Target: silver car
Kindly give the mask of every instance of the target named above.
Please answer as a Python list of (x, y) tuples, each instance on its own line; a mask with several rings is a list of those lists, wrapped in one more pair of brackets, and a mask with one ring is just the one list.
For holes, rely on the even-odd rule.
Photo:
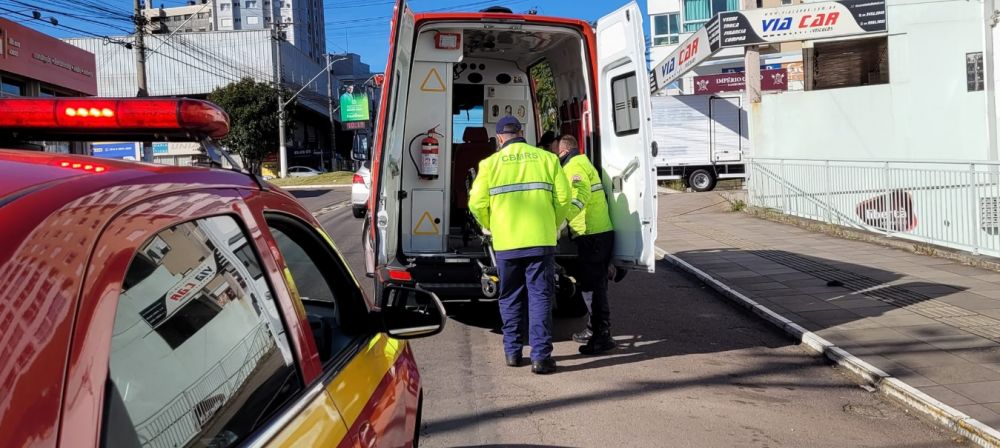
[(371, 185), (370, 168), (370, 162), (366, 160), (355, 173), (353, 177), (352, 184), (351, 201), (353, 214), (355, 218), (363, 218), (366, 214)]
[(316, 176), (323, 173), (323, 171), (308, 167), (300, 166), (294, 166), (288, 168), (288, 173), (289, 177), (309, 177)]

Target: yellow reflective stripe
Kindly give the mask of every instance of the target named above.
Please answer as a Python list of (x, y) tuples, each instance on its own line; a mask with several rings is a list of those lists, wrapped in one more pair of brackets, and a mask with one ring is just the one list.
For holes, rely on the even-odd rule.
[(340, 411), (346, 425), (349, 429), (361, 414), (384, 376), (388, 373), (407, 345), (404, 341), (397, 340), (380, 333), (372, 338), (368, 343), (328, 385), (327, 390)]
[(576, 206), (581, 209), (585, 208), (583, 202), (575, 198), (571, 200), (572, 204)]
[(603, 190), (603, 184), (599, 183), (595, 184), (592, 184), (591, 187), (591, 192), (595, 192)]
[(275, 447), (332, 446), (337, 446), (347, 437), (348, 429), (328, 393), (324, 391), (298, 415), (269, 442), (268, 446)]

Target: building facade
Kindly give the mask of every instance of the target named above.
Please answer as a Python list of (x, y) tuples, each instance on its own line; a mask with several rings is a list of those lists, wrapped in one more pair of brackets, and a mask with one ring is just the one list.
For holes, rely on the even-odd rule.
[[(319, 166), (323, 151), (329, 159), (333, 146), (330, 136), (327, 77), (322, 75), (326, 63), (320, 64), (291, 43), (272, 40), (270, 29), (240, 31), (218, 31), (199, 33), (158, 34), (147, 37), (147, 87), (150, 96), (177, 96), (204, 98), (215, 89), (246, 78), (273, 84), (279, 81), (279, 73), (276, 69), (279, 48), (281, 52), (280, 83), (291, 92), (302, 90), (297, 99), (296, 124), (287, 134), (289, 165)], [(135, 55), (133, 50), (117, 45), (107, 45), (99, 38), (66, 39), (69, 44), (95, 53), (97, 61), (97, 92), (98, 96), (133, 97), (137, 91)], [(190, 164), (194, 156), (191, 145), (171, 143), (165, 147), (154, 147), (154, 158), (159, 162), (173, 164)]]
[[(42, 97), (91, 96), (97, 94), (97, 73), (94, 54), (9, 20), (0, 18), (0, 97)], [(88, 150), (84, 145), (70, 142), (46, 141), (39, 143), (46, 151), (64, 153), (84, 153)]]
[(152, 0), (148, 0), (144, 14), (148, 18), (151, 32), (162, 34), (219, 31), (254, 30), (272, 29), (279, 24), (283, 29), (289, 42), (318, 63), (325, 57), (326, 41), (323, 2), (319, 0), (208, 0), (189, 1), (187, 5), (174, 7), (153, 7)]

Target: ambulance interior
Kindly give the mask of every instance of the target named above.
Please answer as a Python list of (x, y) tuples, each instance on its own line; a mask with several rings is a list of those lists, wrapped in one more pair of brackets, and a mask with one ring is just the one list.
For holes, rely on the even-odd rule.
[[(468, 210), (467, 177), (470, 169), (478, 169), (479, 162), (498, 150), (495, 132), (496, 122), (505, 115), (512, 115), (522, 122), (526, 141), (534, 146), (545, 131), (577, 136), (582, 149), (592, 147), (583, 129), (590, 129), (589, 114), (585, 113), (589, 81), (582, 35), (572, 29), (554, 26), (470, 23), (459, 25), (450, 23), (424, 27), (417, 33), (406, 105), (405, 140), (410, 146), (403, 151), (401, 187), (405, 194), (401, 201), (403, 253), (409, 256), (444, 254), (483, 255), (483, 249), (478, 239), (470, 233), (472, 219)], [(422, 175), (421, 134), (435, 127), (440, 144), (437, 179)], [(540, 70), (551, 70), (555, 86), (555, 104), (541, 111), (531, 75), (535, 66)], [(549, 129), (544, 129), (539, 116), (547, 112), (556, 115), (555, 121), (549, 120)], [(443, 49), (457, 35), (461, 35), (460, 48)]]

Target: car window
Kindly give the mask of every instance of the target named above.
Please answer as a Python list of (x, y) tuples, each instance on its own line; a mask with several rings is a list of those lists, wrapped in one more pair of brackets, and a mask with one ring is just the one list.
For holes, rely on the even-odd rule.
[(328, 243), (305, 223), (284, 215), (269, 215), (266, 220), (288, 270), (289, 288), (297, 293), (303, 304), (322, 362), (327, 364), (352, 347), (359, 337), (365, 335), (370, 328), (367, 324), (368, 312), (361, 292), (352, 276)]
[(118, 302), (112, 336), (105, 421), (105, 446), (181, 447), (186, 446), (228, 447), (239, 444), (303, 387), (284, 326), (257, 257), (240, 225), (231, 217), (214, 217), (181, 224), (162, 231), (141, 246), (129, 267)]

